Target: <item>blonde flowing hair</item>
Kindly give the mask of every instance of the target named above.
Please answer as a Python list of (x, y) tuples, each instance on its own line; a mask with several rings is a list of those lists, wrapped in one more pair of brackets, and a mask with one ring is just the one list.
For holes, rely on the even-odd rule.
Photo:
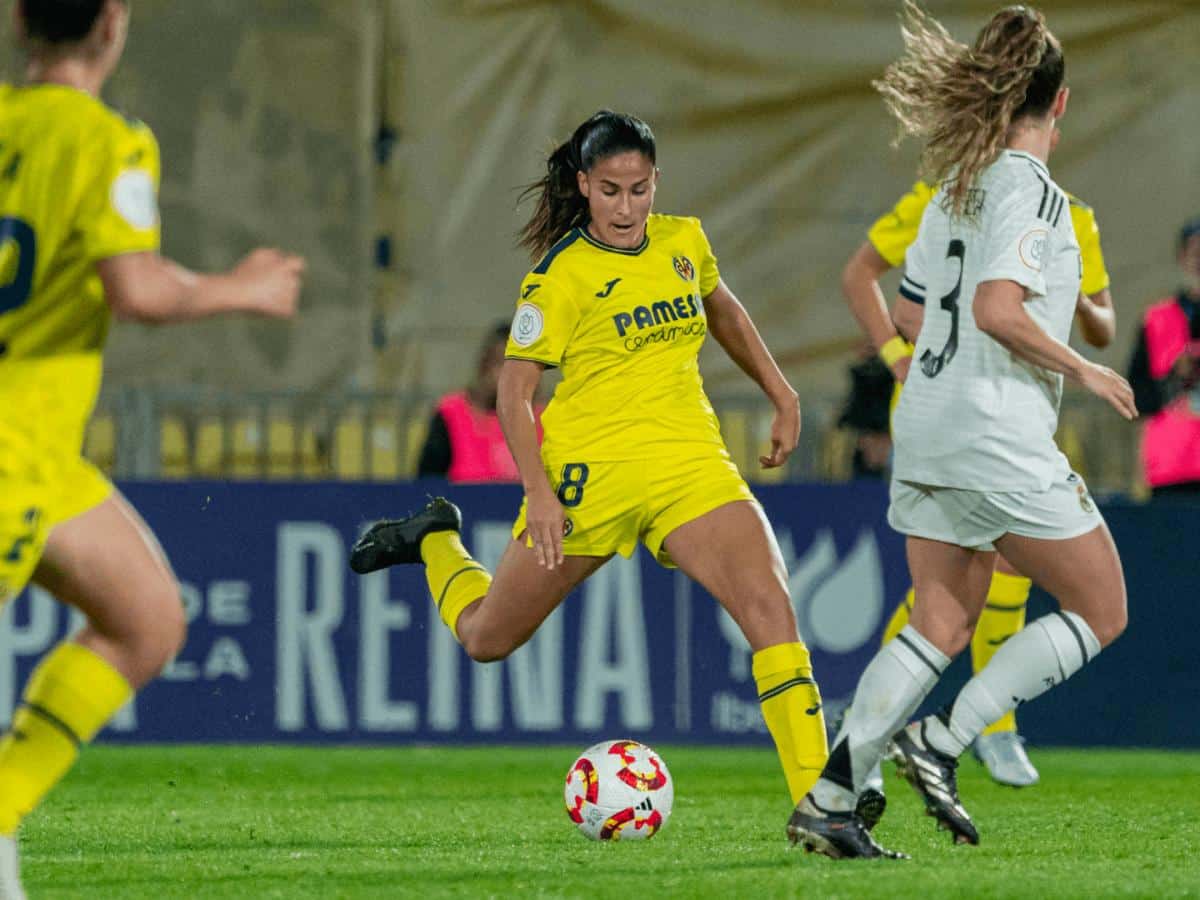
[(933, 184), (943, 183), (953, 216), (963, 216), (969, 193), (980, 173), (995, 160), (1004, 147), (1012, 124), (1023, 116), (1045, 114), (1054, 100), (1063, 81), (1064, 63), (1061, 45), (1048, 29), (1041, 13), (1027, 6), (1010, 6), (996, 13), (969, 47), (953, 39), (943, 26), (911, 0), (904, 0), (901, 30), (906, 51), (873, 84), (900, 128), (893, 145), (899, 144), (907, 135), (925, 139), (921, 170)]

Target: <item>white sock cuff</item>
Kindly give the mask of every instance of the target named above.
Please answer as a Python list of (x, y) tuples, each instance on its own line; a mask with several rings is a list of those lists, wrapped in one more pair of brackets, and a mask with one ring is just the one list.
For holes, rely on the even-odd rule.
[(1046, 635), (1053, 648), (1059, 664), (1061, 679), (1065, 680), (1079, 670), (1099, 654), (1101, 646), (1093, 631), (1082, 617), (1072, 612), (1060, 610), (1036, 620), (1033, 624), (1040, 627)]
[(950, 662), (949, 658), (910, 625), (906, 625), (888, 645), (893, 648), (894, 656), (919, 683), (931, 685), (938, 680)]

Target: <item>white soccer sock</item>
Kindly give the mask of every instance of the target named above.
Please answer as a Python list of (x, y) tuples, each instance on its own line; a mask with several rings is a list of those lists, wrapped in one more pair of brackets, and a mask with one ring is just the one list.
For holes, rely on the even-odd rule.
[(1070, 677), (1100, 652), (1100, 643), (1084, 619), (1073, 612), (1058, 611), (1033, 622), (1005, 642), (985, 668), (966, 684), (954, 703), (948, 726), (935, 716), (930, 718), (926, 734), (933, 746), (940, 751), (957, 757), (993, 722), (1020, 704), (1036, 697)]
[(813, 799), (820, 808), (830, 811), (845, 811), (852, 808), (872, 769), (881, 759), (887, 742), (915, 710), (937, 681), (950, 660), (909, 624), (879, 651), (863, 673), (822, 775), (812, 790)]

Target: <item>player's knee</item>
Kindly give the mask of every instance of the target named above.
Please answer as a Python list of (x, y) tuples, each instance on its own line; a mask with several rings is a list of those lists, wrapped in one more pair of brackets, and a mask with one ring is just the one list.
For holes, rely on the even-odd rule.
[[(779, 590), (773, 585), (765, 585), (758, 589), (748, 588), (741, 591), (738, 600), (740, 614), (733, 617), (744, 622), (749, 629), (761, 632), (759, 643), (771, 644), (781, 636), (794, 636), (797, 632), (795, 614), (786, 590)], [(747, 635), (754, 643), (754, 636)]]
[(184, 646), (187, 632), (187, 620), (178, 585), (173, 578), (153, 587), (154, 593), (150, 605), (154, 613), (145, 617), (137, 623), (134, 647), (138, 670), (142, 671), (147, 681), (158, 675), (175, 657)]
[(1091, 624), (1095, 635), (1102, 648), (1106, 647), (1117, 639), (1124, 631), (1128, 623), (1127, 609), (1122, 603), (1119, 608), (1107, 614), (1098, 622)]
[(517, 644), (501, 635), (476, 634), (472, 632), (464, 637), (462, 644), (469, 657), (475, 662), (492, 662), (502, 660), (509, 656), (516, 648)]
[(187, 617), (178, 584), (172, 580), (170, 594), (169, 612), (167, 616), (167, 644), (170, 649), (169, 657), (164, 661), (164, 665), (172, 660), (183, 648), (186, 642), (188, 626)]

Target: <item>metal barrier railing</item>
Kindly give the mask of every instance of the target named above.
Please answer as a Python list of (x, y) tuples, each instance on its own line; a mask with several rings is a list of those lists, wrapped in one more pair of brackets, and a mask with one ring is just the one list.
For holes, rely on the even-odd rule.
[[(414, 477), (435, 399), (426, 393), (342, 392), (225, 392), (180, 387), (174, 388), (125, 388), (105, 391), (88, 431), (85, 453), (113, 476), (124, 480), (165, 478), (398, 480)], [(803, 399), (803, 429), (799, 446), (784, 469), (763, 472), (756, 459), (770, 444), (771, 408), (755, 396), (714, 396), (713, 400), (729, 450), (749, 480), (758, 482), (841, 481), (850, 477), (855, 436), (836, 427), (843, 398), (818, 394)], [(1064, 400), (1058, 443), (1097, 494), (1139, 493), (1135, 472), (1137, 428), (1123, 422), (1095, 398), (1072, 395)]]

